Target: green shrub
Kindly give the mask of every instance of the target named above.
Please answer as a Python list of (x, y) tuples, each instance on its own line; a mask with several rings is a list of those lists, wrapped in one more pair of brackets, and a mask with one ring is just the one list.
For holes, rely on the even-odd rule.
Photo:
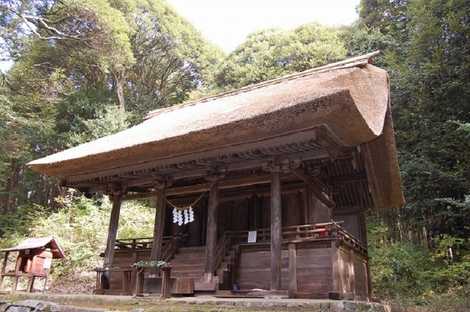
[[(384, 224), (371, 222), (369, 226), (369, 254), (374, 296), (383, 300), (387, 300), (404, 307), (417, 305), (426, 306), (426, 311), (468, 311), (470, 307), (469, 297), (470, 293), (470, 257), (468, 245), (468, 240), (448, 235), (443, 235), (433, 238), (434, 248), (428, 249), (420, 245), (402, 241), (390, 242), (385, 238), (389, 230)], [(453, 249), (450, 257), (449, 249)]]
[[(65, 198), (59, 199), (64, 207), (55, 212), (47, 212), (46, 208), (37, 205), (20, 207), (17, 213), (0, 217), (0, 224), (3, 234), (0, 243), (2, 247), (10, 246), (28, 237), (54, 236), (65, 251), (66, 257), (63, 261), (55, 261), (52, 273), (53, 277), (71, 277), (84, 272), (89, 272), (101, 264), (102, 260), (99, 255), (105, 248), (111, 205), (108, 199), (96, 200), (80, 197), (75, 199)], [(153, 232), (155, 210), (142, 203), (134, 202), (124, 202), (121, 210), (118, 234), (118, 238), (145, 237), (151, 237)]]

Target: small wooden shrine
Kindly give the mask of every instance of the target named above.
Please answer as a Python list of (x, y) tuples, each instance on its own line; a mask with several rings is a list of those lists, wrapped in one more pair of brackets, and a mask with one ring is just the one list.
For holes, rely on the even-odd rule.
[[(52, 259), (60, 259), (64, 258), (64, 253), (56, 241), (53, 237), (44, 237), (40, 238), (30, 238), (13, 247), (1, 250), (0, 251), (4, 253), (4, 258), (0, 275), (0, 290), (6, 276), (14, 279), (12, 287), (12, 291), (16, 291), (17, 289), (20, 278), (24, 277), (28, 279), (27, 291), (32, 292), (34, 289), (34, 283), (37, 278), (43, 278), (43, 291), (46, 290), (48, 274), (52, 264)], [(17, 253), (13, 263), (13, 268), (9, 270), (10, 266), (10, 254)]]
[[(113, 203), (103, 266), (97, 269), (96, 293), (106, 294), (159, 293), (185, 295), (208, 293), (241, 296), (256, 293), (284, 294), (290, 297), (368, 299), (371, 290), (368, 264), (365, 216), (369, 209), (388, 209), (402, 206), (404, 202), (401, 185), (390, 106), (389, 79), (386, 71), (370, 64), (373, 53), (190, 102), (150, 112), (142, 123), (123, 131), (28, 163), (33, 170), (60, 178), (63, 186), (75, 188), (86, 194), (99, 193), (108, 194)], [(157, 212), (153, 237), (117, 240), (121, 201), (150, 198)], [(152, 269), (137, 269), (133, 266), (137, 261), (162, 261), (168, 264), (163, 275)]]

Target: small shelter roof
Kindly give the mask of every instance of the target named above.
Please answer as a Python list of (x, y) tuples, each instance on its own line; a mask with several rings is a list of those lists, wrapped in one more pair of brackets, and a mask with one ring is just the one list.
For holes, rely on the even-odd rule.
[(14, 247), (3, 249), (0, 251), (7, 252), (18, 251), (35, 249), (40, 248), (50, 248), (54, 258), (64, 258), (65, 256), (61, 248), (55, 239), (51, 236), (47, 237), (29, 238), (23, 241)]

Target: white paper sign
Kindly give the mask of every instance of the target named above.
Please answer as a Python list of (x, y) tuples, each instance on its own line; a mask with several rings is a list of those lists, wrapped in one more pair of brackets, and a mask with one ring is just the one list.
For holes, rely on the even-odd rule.
[(248, 243), (256, 243), (257, 237), (257, 231), (248, 231)]

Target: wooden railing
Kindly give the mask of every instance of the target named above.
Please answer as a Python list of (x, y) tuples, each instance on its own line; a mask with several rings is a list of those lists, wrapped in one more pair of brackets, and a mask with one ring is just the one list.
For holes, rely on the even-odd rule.
[[(283, 243), (286, 244), (290, 242), (299, 242), (319, 240), (329, 240), (338, 239), (351, 246), (363, 254), (367, 254), (367, 251), (360, 241), (355, 238), (340, 225), (343, 222), (329, 222), (327, 223), (307, 224), (303, 225), (287, 226), (282, 228), (282, 233)], [(225, 235), (232, 245), (234, 244), (247, 243), (249, 231), (227, 231)], [(262, 228), (257, 230), (257, 236), (256, 243), (266, 243), (270, 241), (270, 228)]]
[[(144, 270), (137, 270), (133, 265), (124, 267), (113, 266), (109, 268), (96, 268), (95, 271), (97, 272), (95, 294), (103, 294), (110, 290), (110, 274), (117, 274), (121, 275), (121, 284), (119, 289), (113, 289), (112, 293), (129, 295), (144, 290), (139, 288), (143, 282), (143, 278), (139, 283), (137, 276), (140, 277)], [(151, 249), (153, 241), (153, 238), (133, 238), (131, 239), (122, 239), (116, 240), (116, 250), (134, 250)], [(177, 250), (177, 243), (175, 238), (171, 236), (164, 236), (162, 244), (161, 260), (168, 262), (173, 257)], [(132, 283), (133, 280), (132, 275), (136, 276), (136, 282)], [(165, 274), (167, 274), (166, 278), (169, 278), (169, 271)]]
[[(137, 238), (121, 239), (117, 239), (116, 242), (115, 247), (117, 249), (151, 249), (153, 241), (153, 237), (147, 237), (143, 238)], [(174, 237), (170, 236), (164, 236), (163, 239), (163, 245), (167, 241), (171, 240)]]
[[(295, 245), (299, 243), (315, 241), (329, 241), (338, 240), (350, 246), (367, 257), (367, 251), (360, 241), (355, 238), (342, 227), (340, 222), (329, 222), (327, 223), (307, 224), (303, 225), (287, 226), (282, 228), (282, 234), (283, 244), (289, 246), (289, 250)], [(219, 240), (216, 247), (215, 262), (215, 271), (226, 268), (232, 275), (236, 271), (236, 267), (240, 251), (240, 246), (245, 245), (249, 245), (248, 240), (249, 231), (226, 231)], [(128, 267), (124, 268), (113, 267), (108, 269), (97, 269), (97, 292), (105, 290), (101, 284), (102, 276), (106, 274), (108, 278), (110, 273), (121, 274), (122, 278), (122, 284), (121, 288), (118, 292), (127, 294), (135, 290), (136, 294), (143, 292), (143, 272), (132, 273), (132, 268)], [(117, 249), (150, 249), (154, 238), (134, 238), (132, 239), (121, 239), (116, 242)], [(177, 239), (168, 235), (163, 239), (161, 258), (164, 261), (169, 262), (177, 251)], [(269, 243), (271, 234), (269, 228), (256, 229), (257, 234), (256, 243)], [(137, 274), (141, 280), (135, 286), (131, 284), (131, 274)], [(170, 271), (167, 271), (167, 279), (170, 275)], [(224, 259), (226, 262), (222, 269)]]
[(216, 247), (215, 261), (214, 265), (216, 270), (220, 267), (225, 257), (231, 246), (231, 241), (229, 237), (225, 235), (225, 232), (224, 235), (220, 238)]

